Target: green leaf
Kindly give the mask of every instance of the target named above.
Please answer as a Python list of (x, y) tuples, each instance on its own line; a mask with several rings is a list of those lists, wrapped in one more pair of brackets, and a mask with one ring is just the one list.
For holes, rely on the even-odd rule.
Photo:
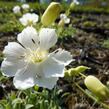
[(35, 106), (31, 104), (26, 104), (25, 109), (30, 109)]
[(1, 103), (0, 105), (0, 109), (5, 109), (5, 108)]
[(65, 92), (61, 97), (64, 97), (70, 95), (70, 93), (69, 92)]
[(25, 106), (22, 99), (18, 98), (14, 100), (13, 101), (12, 103), (13, 109), (24, 109), (25, 107)]
[(12, 109), (12, 108), (9, 102), (8, 104), (7, 104), (5, 109)]

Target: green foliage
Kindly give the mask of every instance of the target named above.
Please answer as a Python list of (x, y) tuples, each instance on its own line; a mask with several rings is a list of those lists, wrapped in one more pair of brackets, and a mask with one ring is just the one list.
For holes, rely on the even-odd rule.
[[(20, 24), (18, 20), (21, 17), (19, 16), (15, 16), (17, 15), (13, 14), (12, 10), (14, 6), (18, 5), (20, 6), (23, 4), (19, 2), (4, 2), (0, 1), (0, 6), (1, 10), (0, 11), (1, 11), (0, 16), (0, 32), (11, 32), (9, 31), (13, 32), (16, 31), (20, 32), (24, 27)], [(80, 6), (76, 6), (72, 12), (73, 12), (77, 11), (76, 12), (80, 11), (85, 12), (104, 12), (108, 13), (109, 12), (109, 8), (104, 9), (103, 7), (99, 7), (87, 6), (88, 5), (83, 6), (79, 5)], [(40, 15), (42, 15), (44, 11), (47, 7), (47, 4), (40, 4), (36, 2), (37, 3), (29, 3), (31, 9), (32, 9), (38, 13)], [(59, 31), (60, 36), (64, 36), (62, 37), (72, 35), (72, 32), (76, 31), (70, 27), (69, 26), (67, 30), (67, 28), (64, 29), (60, 28)], [(96, 26), (96, 22), (86, 21), (82, 24), (86, 27), (90, 27), (91, 25), (91, 27)], [(64, 3), (62, 5), (62, 11), (64, 11), (68, 9), (68, 4)], [(76, 24), (78, 21), (78, 19), (73, 19), (72, 22), (74, 24)], [(109, 27), (108, 23), (105, 25), (103, 25), (107, 28)]]
[(96, 5), (97, 6), (91, 5), (82, 5), (84, 6), (80, 5), (76, 5), (74, 9), (73, 8), (72, 13), (75, 12), (83, 12), (96, 13), (109, 13), (109, 7), (108, 6), (106, 7), (100, 7)]
[[(3, 89), (4, 91), (4, 96), (0, 102), (0, 109), (65, 109), (67, 108), (61, 107), (62, 103), (64, 103), (66, 98), (69, 94), (70, 93), (65, 93), (61, 94), (62, 92), (62, 90), (60, 90), (56, 88), (55, 88), (51, 90), (43, 89), (44, 88), (40, 88), (37, 86), (33, 86), (35, 87), (25, 90), (16, 90), (9, 92), (7, 90)], [(9, 80), (10, 79), (2, 75), (1, 71), (0, 74), (0, 83), (7, 83), (5, 82)]]
[(78, 23), (79, 21), (79, 19), (78, 18), (74, 18), (72, 21), (73, 26), (74, 25)]
[(59, 102), (60, 98), (58, 98), (59, 91), (56, 89), (55, 89), (51, 91), (49, 91), (45, 89), (42, 90), (42, 92), (38, 92), (38, 91), (33, 89), (29, 89), (24, 91), (19, 91), (15, 93), (16, 92), (10, 92), (12, 93), (8, 94), (7, 98), (0, 101), (0, 109), (63, 109), (59, 106)]
[(107, 29), (109, 29), (109, 23), (108, 21), (105, 25), (104, 23), (104, 27)]
[(102, 44), (103, 47), (109, 48), (109, 39), (105, 40), (104, 41)]
[(76, 33), (76, 29), (74, 29), (71, 25), (68, 27), (59, 27), (57, 30), (58, 35), (60, 38), (69, 37), (67, 36), (72, 36)]
[(96, 22), (90, 21), (85, 21), (84, 23), (83, 21), (83, 26), (86, 27), (95, 27), (97, 25)]
[[(12, 11), (13, 7), (17, 5), (21, 6), (23, 3), (17, 2), (12, 2), (0, 1), (0, 8), (3, 9), (7, 10), (7, 12)], [(30, 7), (31, 8), (37, 10), (41, 7), (42, 9), (46, 9), (47, 5), (43, 4), (35, 3), (29, 3)]]
[(23, 27), (20, 23), (17, 17), (12, 13), (0, 13), (0, 32), (13, 32), (20, 31), (24, 28)]
[(3, 25), (1, 25), (0, 30), (0, 32), (17, 32), (22, 31), (24, 27), (17, 21), (16, 20), (14, 21), (10, 21), (6, 23)]

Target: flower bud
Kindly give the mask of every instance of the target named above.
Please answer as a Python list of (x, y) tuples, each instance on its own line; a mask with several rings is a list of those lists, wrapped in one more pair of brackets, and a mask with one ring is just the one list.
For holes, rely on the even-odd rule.
[[(89, 67), (83, 66), (79, 66), (75, 68), (72, 68), (68, 70), (65, 72), (65, 76), (68, 75), (66, 76), (70, 75), (68, 76), (74, 76), (78, 75), (78, 74), (83, 72), (88, 69), (91, 69)], [(67, 75), (67, 73), (68, 73), (68, 74)]]
[(75, 69), (76, 68), (72, 68), (70, 69), (65, 71), (65, 77), (75, 76), (77, 73)]
[(79, 66), (75, 68), (78, 73), (84, 72), (86, 70), (91, 68), (84, 66)]
[(107, 100), (105, 99), (109, 98), (109, 89), (103, 84), (99, 81), (100, 80), (95, 77), (90, 75), (91, 76), (87, 76), (84, 81), (85, 84), (88, 89), (93, 93), (101, 100)]
[(73, 1), (70, 5), (70, 10), (73, 10), (75, 7), (76, 5)]
[(48, 26), (52, 24), (56, 19), (58, 17), (61, 10), (61, 6), (60, 3), (54, 2), (52, 2), (45, 11), (41, 19), (41, 21), (44, 26)]

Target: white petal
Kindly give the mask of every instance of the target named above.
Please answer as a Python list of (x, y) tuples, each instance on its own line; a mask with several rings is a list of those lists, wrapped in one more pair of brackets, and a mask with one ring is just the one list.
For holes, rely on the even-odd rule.
[(3, 52), (4, 53), (6, 57), (2, 63), (1, 68), (2, 71), (4, 75), (9, 76), (14, 76), (16, 72), (19, 68), (24, 66), (23, 56), (25, 52), (25, 49), (19, 44), (15, 42), (9, 42), (7, 46), (5, 48)]
[(20, 21), (22, 25), (27, 26), (28, 23), (27, 20), (22, 17), (22, 18), (19, 19), (19, 21)]
[(15, 14), (20, 12), (20, 6), (15, 6), (13, 9), (13, 11)]
[(23, 15), (22, 18), (19, 19), (19, 21), (20, 21), (22, 25), (27, 26), (29, 21), (33, 23), (35, 25), (37, 21), (38, 23), (39, 16), (36, 14), (34, 13), (30, 14), (32, 13), (27, 13)]
[(28, 27), (26, 28), (19, 34), (17, 40), (18, 38), (18, 40), (24, 47), (32, 49), (36, 49), (38, 46), (39, 41), (38, 36), (38, 34), (36, 30), (32, 27)]
[(65, 25), (66, 24), (70, 23), (70, 18), (67, 18), (63, 21), (65, 21)]
[(4, 60), (1, 65), (1, 70), (3, 74), (3, 75), (8, 76), (12, 76), (10, 77), (14, 76), (19, 69), (24, 67), (25, 66), (25, 62), (22, 60), (15, 60), (11, 58), (7, 59), (4, 59)]
[(40, 40), (40, 47), (45, 50), (47, 50), (56, 44), (57, 40), (57, 36), (55, 30), (55, 29), (54, 29), (45, 28), (41, 29), (39, 34)]
[(7, 56), (10, 56), (20, 58), (20, 56), (22, 56), (24, 54), (25, 50), (21, 45), (15, 42), (9, 42), (7, 46), (5, 46), (5, 48), (3, 52), (7, 58)]
[(39, 16), (37, 14), (33, 13), (32, 16), (33, 21), (34, 23), (38, 22)]
[(60, 13), (60, 19), (66, 19), (68, 17), (66, 15), (62, 13), (61, 15)]
[(73, 61), (72, 56), (70, 53), (70, 52), (60, 49), (59, 50), (57, 53), (54, 53), (53, 57), (58, 61), (65, 65), (65, 66), (69, 64)]
[(70, 23), (70, 18), (69, 18), (64, 14), (60, 14), (60, 19), (63, 19), (65, 23), (66, 24)]
[(37, 77), (37, 73), (39, 78), (41, 76), (43, 75), (40, 75), (41, 71), (41, 69), (39, 68), (40, 67), (34, 64), (30, 64), (26, 66), (17, 72), (14, 78), (14, 81), (13, 82), (16, 88), (19, 89), (23, 90), (34, 86), (35, 84), (36, 79)]
[(77, 0), (73, 0), (73, 4), (74, 2), (77, 6), (78, 5), (81, 3)]
[(24, 9), (29, 9), (31, 7), (27, 4), (23, 4), (21, 7)]
[(59, 78), (51, 77), (49, 78), (40, 78), (36, 79), (36, 84), (40, 86), (40, 87), (49, 88), (47, 89), (52, 89), (56, 83), (58, 79)]
[(50, 57), (42, 63), (43, 69), (43, 70), (45, 77), (48, 77), (46, 78), (51, 77), (63, 77), (64, 75), (64, 64), (62, 64), (59, 62), (54, 60), (54, 59)]

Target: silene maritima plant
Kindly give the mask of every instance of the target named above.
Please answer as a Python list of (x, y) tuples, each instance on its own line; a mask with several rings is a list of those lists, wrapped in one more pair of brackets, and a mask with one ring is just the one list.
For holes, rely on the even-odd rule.
[[(65, 67), (71, 63), (73, 61), (74, 61), (73, 57), (70, 52), (67, 51), (61, 48), (59, 48), (51, 52), (51, 48), (55, 45), (58, 39), (57, 33), (56, 33), (60, 27), (63, 28), (66, 23), (69, 24), (70, 22), (69, 15), (70, 11), (74, 8), (76, 4), (72, 3), (70, 7), (66, 12), (65, 14), (61, 14), (60, 13), (61, 11), (61, 7), (60, 3), (52, 2), (45, 11), (41, 18), (41, 25), (39, 29), (37, 29), (34, 27), (38, 21), (39, 17), (41, 17), (36, 14), (32, 13), (32, 14), (28, 13), (25, 14), (19, 19), (19, 23), (22, 22), (20, 23), (26, 27), (22, 30), (22, 32), (17, 35), (17, 42), (9, 42), (5, 47), (3, 51), (4, 56), (4, 60), (2, 62), (1, 67), (1, 71), (3, 75), (9, 77), (13, 77), (13, 83), (18, 92), (14, 91), (13, 91), (9, 94), (6, 93), (5, 96), (6, 99), (1, 100), (0, 103), (0, 109), (64, 109), (64, 108), (61, 104), (63, 98), (58, 97), (61, 90), (57, 87), (56, 83), (59, 78), (60, 77), (64, 77), (68, 82), (72, 78), (80, 75), (84, 79), (84, 83), (86, 86), (88, 91), (84, 90), (83, 88), (79, 86), (78, 82), (74, 82), (75, 85), (85, 94), (96, 102), (100, 104), (105, 108), (109, 108), (109, 106), (104, 102), (109, 100), (109, 89), (103, 84), (94, 76), (90, 75), (89, 76), (85, 76), (82, 72), (91, 68), (84, 66), (79, 66), (75, 68), (66, 69)], [(21, 14), (21, 8), (27, 11), (27, 13), (30, 7), (28, 6), (30, 5), (25, 4), (21, 6), (23, 7), (15, 6), (12, 11), (16, 14)], [(60, 14), (60, 21), (57, 25), (55, 21), (59, 15)], [(55, 29), (54, 24), (56, 25)]]

